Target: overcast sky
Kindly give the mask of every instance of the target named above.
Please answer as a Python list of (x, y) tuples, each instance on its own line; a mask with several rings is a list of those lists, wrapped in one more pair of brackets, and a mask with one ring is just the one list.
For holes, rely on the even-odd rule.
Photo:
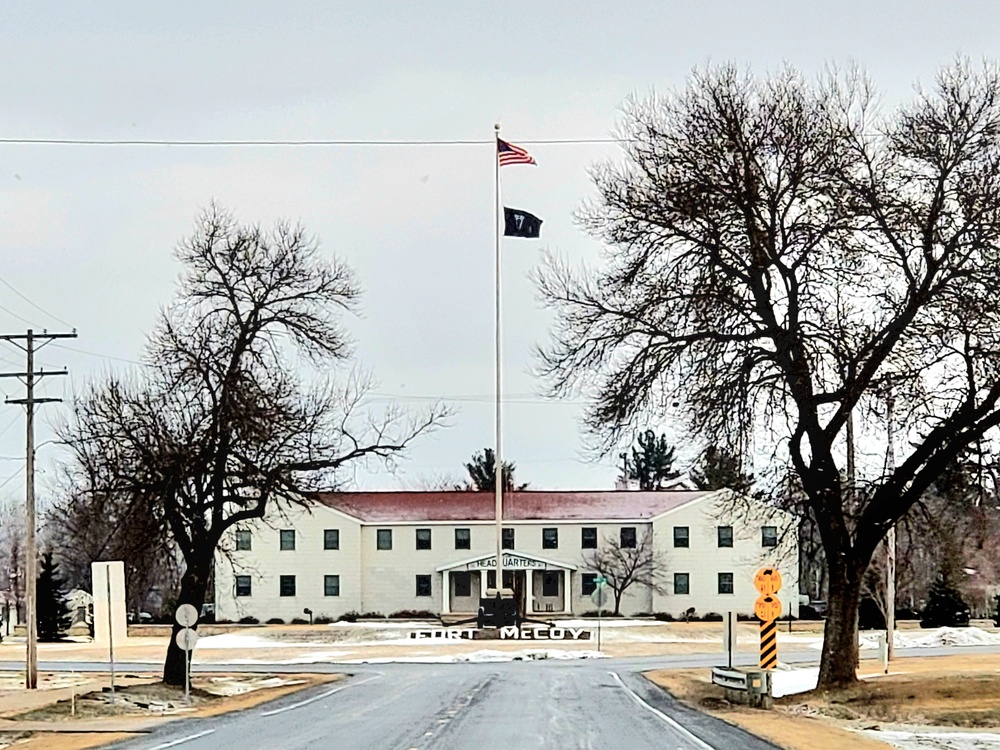
[[(534, 140), (608, 137), (626, 97), (683, 86), (691, 67), (731, 60), (763, 72), (787, 62), (812, 75), (831, 63), (859, 62), (876, 79), (889, 106), (908, 97), (916, 81), (930, 82), (937, 67), (958, 55), (999, 57), (1000, 24), (993, 3), (863, 2), (510, 2), (499, 4), (464, 2), (176, 2), (166, 3), (106, 2), (7, 2), (0, 6), (0, 138), (252, 140), (271, 139), (489, 139), (494, 121), (502, 123), (504, 138), (528, 146), (539, 166), (504, 168), (504, 203), (534, 212), (545, 221), (541, 240), (507, 240), (505, 247), (505, 454), (518, 463), (518, 478), (537, 488), (611, 488), (615, 462), (584, 462), (579, 400), (547, 401), (532, 373), (532, 345), (546, 342), (552, 318), (539, 307), (528, 276), (546, 250), (592, 262), (599, 247), (573, 224), (573, 211), (592, 193), (587, 166), (617, 153), (612, 144), (544, 145)], [(354, 268), (364, 289), (362, 316), (349, 322), (360, 362), (373, 369), (380, 382), (377, 395), (417, 407), (436, 397), (455, 404), (453, 426), (418, 444), (398, 474), (359, 472), (357, 486), (367, 488), (417, 487), (442, 474), (458, 478), (470, 453), (492, 443), (493, 150), (490, 145), (217, 148), (0, 144), (0, 332), (77, 327), (80, 339), (42, 350), (40, 364), (71, 369), (69, 378), (47, 380), (40, 395), (61, 396), (138, 358), (159, 307), (171, 299), (179, 270), (171, 250), (213, 198), (249, 223), (294, 218), (319, 237), (324, 252), (339, 255)], [(0, 408), (0, 498), (23, 494), (23, 410), (10, 405)], [(38, 442), (52, 438), (47, 426), (63, 406), (42, 406)], [(24, 367), (17, 351), (0, 349), (0, 368)], [(55, 446), (39, 447), (40, 469), (51, 473)], [(15, 381), (1, 380), (6, 395), (21, 396)]]

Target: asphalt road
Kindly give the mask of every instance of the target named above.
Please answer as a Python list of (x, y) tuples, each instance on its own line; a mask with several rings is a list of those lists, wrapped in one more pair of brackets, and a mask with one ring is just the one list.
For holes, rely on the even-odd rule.
[(683, 707), (639, 675), (601, 660), (586, 664), (520, 663), (437, 665), (388, 665), (357, 671), (348, 681), (307, 691), (244, 712), (169, 724), (145, 737), (110, 746), (118, 750), (255, 750), (259, 748), (365, 750), (618, 750), (775, 750), (774, 746), (725, 723)]

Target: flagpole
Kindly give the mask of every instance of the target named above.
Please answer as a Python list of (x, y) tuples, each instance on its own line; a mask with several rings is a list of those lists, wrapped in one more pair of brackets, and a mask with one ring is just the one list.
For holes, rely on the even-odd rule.
[(495, 137), (494, 145), (495, 185), (495, 363), (495, 512), (496, 534), (496, 587), (498, 591), (503, 588), (502, 525), (503, 502), (502, 418), (501, 399), (502, 382), (501, 377), (502, 346), (501, 333), (501, 263), (500, 240), (500, 177), (499, 150), (498, 146), (500, 127), (499, 123), (494, 125)]

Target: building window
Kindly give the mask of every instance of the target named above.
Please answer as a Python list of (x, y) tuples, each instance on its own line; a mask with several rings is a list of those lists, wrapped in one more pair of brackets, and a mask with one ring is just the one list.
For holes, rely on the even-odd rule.
[(636, 527), (622, 527), (620, 530), (620, 546), (623, 548), (628, 548), (633, 549), (637, 547)]
[(689, 573), (674, 573), (674, 593), (677, 595), (689, 595)]
[(471, 549), (471, 538), (470, 529), (466, 528), (457, 528), (455, 531), (455, 549)]
[(251, 534), (250, 530), (237, 530), (235, 533), (235, 543), (237, 551), (249, 551), (252, 549)]
[(581, 548), (586, 549), (597, 549), (597, 527), (583, 527), (581, 530)]
[(247, 575), (237, 575), (235, 581), (235, 595), (238, 597), (248, 597), (252, 595), (252, 589), (251, 576)]
[(597, 573), (584, 573), (581, 578), (581, 591), (582, 595), (587, 596), (591, 595), (596, 589), (596, 583)]
[(280, 597), (294, 597), (296, 594), (296, 577), (293, 575), (281, 575), (279, 583), (280, 587)]
[(295, 551), (295, 530), (280, 530), (280, 551)]
[[(505, 569), (503, 572), (502, 582), (503, 580), (503, 588), (512, 589), (514, 588), (514, 571)], [(490, 569), (487, 573), (487, 589), (495, 589), (496, 585), (496, 572)]]
[(339, 575), (324, 575), (324, 596), (331, 597), (336, 597), (340, 596), (340, 580)]
[(431, 550), (431, 529), (416, 529), (416, 550)]
[(430, 575), (416, 575), (416, 596), (421, 597), (430, 597), (432, 594), (432, 583)]
[(555, 597), (559, 596), (560, 590), (560, 583), (561, 573), (554, 571), (545, 571), (542, 575), (542, 597)]
[(392, 550), (392, 529), (377, 529), (377, 550)]
[(685, 526), (675, 526), (673, 529), (673, 539), (675, 548), (685, 548), (689, 547), (689, 527)]
[(339, 529), (326, 529), (324, 532), (324, 550), (339, 550)]
[(457, 571), (452, 573), (454, 592), (454, 597), (471, 597), (471, 574), (467, 571)]
[(732, 572), (720, 572), (718, 575), (718, 594), (734, 594), (734, 577)]
[(515, 547), (515, 530), (512, 528), (502, 528), (502, 536), (501, 545), (502, 549), (509, 549), (513, 550)]
[(776, 547), (778, 543), (777, 532), (777, 526), (762, 526), (762, 547)]
[(558, 528), (543, 528), (542, 533), (542, 549), (558, 549)]
[(718, 538), (718, 547), (722, 548), (727, 547), (733, 547), (733, 526), (720, 526), (717, 528)]

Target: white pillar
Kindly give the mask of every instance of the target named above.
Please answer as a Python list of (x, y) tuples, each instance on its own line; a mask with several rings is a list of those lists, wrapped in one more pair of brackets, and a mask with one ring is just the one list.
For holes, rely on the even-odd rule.
[(526, 614), (535, 614), (533, 603), (533, 586), (534, 570), (529, 568), (525, 570), (525, 608)]
[(444, 571), (443, 574), (442, 597), (442, 614), (451, 614), (450, 601), (451, 590), (452, 588), (451, 571)]
[(488, 573), (486, 569), (479, 570), (480, 584), (480, 598), (486, 598), (487, 583)]
[(563, 601), (562, 610), (565, 614), (569, 612), (569, 586), (570, 584), (569, 571), (562, 571), (562, 599)]

